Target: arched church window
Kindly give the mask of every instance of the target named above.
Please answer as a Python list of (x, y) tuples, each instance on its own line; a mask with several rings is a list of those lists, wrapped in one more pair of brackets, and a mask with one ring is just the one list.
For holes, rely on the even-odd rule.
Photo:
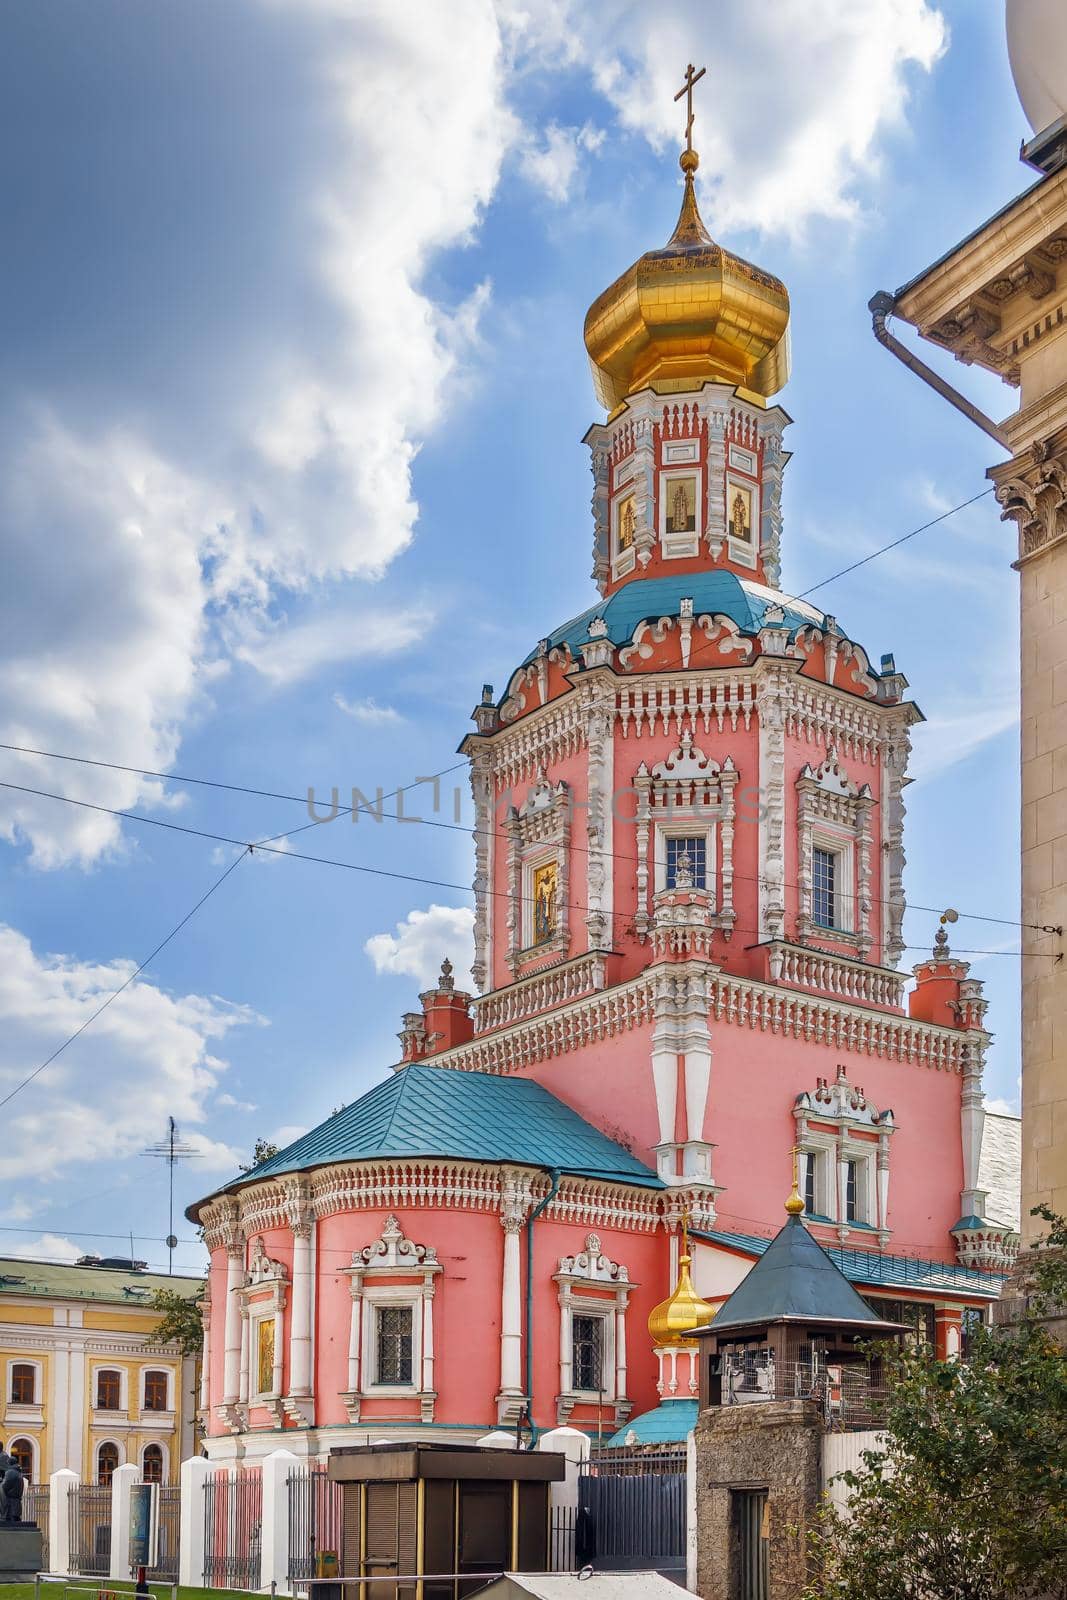
[(163, 1484), (163, 1453), (161, 1447), (156, 1444), (149, 1444), (144, 1451), (142, 1461), (142, 1479), (145, 1484)]
[(23, 1438), (19, 1438), (9, 1443), (8, 1452), (12, 1459), (29, 1483), (33, 1478), (33, 1463), (34, 1457), (33, 1446), (30, 1440)]
[(36, 1366), (30, 1363), (13, 1363), (11, 1371), (10, 1403), (14, 1405), (32, 1405), (36, 1403), (36, 1383), (37, 1371)]

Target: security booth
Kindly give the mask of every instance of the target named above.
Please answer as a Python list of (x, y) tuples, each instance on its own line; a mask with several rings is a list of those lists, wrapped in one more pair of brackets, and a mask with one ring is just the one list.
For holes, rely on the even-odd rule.
[(564, 1479), (566, 1464), (563, 1454), (415, 1442), (347, 1447), (331, 1450), (328, 1462), (329, 1479), (344, 1485), (344, 1529), (342, 1577), (384, 1579), (365, 1586), (375, 1600), (459, 1600), (483, 1586), (487, 1577), (508, 1571), (545, 1572), (549, 1563), (550, 1483)]

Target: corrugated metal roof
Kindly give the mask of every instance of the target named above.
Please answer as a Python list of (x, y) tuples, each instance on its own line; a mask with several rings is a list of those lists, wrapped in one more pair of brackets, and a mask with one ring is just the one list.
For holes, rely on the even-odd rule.
[(131, 1271), (119, 1269), (33, 1261), (20, 1258), (0, 1258), (0, 1294), (68, 1299), (101, 1301), (124, 1305), (149, 1304), (155, 1290), (165, 1288), (194, 1297), (204, 1289), (204, 1278)]
[(879, 1319), (798, 1217), (791, 1216), (717, 1313), (713, 1325), (716, 1330), (755, 1323), (769, 1323), (787, 1318), (817, 1318), (840, 1323), (878, 1323)]
[(798, 600), (748, 579), (743, 579), (727, 569), (715, 569), (673, 577), (633, 580), (622, 585), (615, 593), (558, 628), (549, 637), (549, 648), (565, 643), (577, 659), (581, 643), (587, 639), (590, 621), (601, 617), (607, 625), (609, 638), (616, 646), (628, 642), (640, 621), (678, 615), (682, 597), (692, 598), (695, 614), (720, 613), (729, 616), (746, 634), (754, 634), (761, 628), (767, 608), (774, 603), (784, 607), (784, 625), (791, 631), (813, 624), (822, 625), (825, 614), (807, 602)]
[(700, 1404), (696, 1398), (675, 1398), (663, 1401), (659, 1406), (625, 1422), (608, 1441), (608, 1448), (625, 1448), (630, 1444), (669, 1443), (685, 1441), (696, 1424)]
[(654, 1172), (533, 1080), (412, 1063), (403, 1067), (361, 1097), (248, 1174), (235, 1177), (223, 1189), (233, 1189), (245, 1183), (334, 1162), (395, 1156), (440, 1157), (556, 1168), (566, 1173), (657, 1188), (663, 1186)]
[[(1000, 1295), (1002, 1275), (983, 1272), (957, 1265), (915, 1258), (889, 1255), (874, 1251), (841, 1248), (830, 1245), (821, 1247), (850, 1282), (867, 1286), (888, 1286), (944, 1293), (961, 1293), (995, 1299)], [(693, 1237), (726, 1246), (756, 1256), (762, 1256), (772, 1241), (763, 1237), (724, 1231), (693, 1230)]]

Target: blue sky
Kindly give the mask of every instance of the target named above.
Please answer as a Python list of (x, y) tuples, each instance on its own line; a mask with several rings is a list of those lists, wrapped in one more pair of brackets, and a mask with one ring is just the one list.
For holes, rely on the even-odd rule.
[[(875, 346), (865, 302), (905, 281), (1028, 184), (1016, 152), (1027, 129), (1008, 73), (1001, 6), (980, 0), (800, 0), (581, 7), (570, 0), (395, 6), (314, 0), (232, 0), (175, 7), (43, 0), (11, 10), (0, 74), (0, 183), (6, 210), (0, 410), (0, 740), (292, 795), (394, 788), (452, 766), (483, 680), (500, 687), (537, 638), (593, 601), (586, 427), (597, 418), (580, 336), (585, 307), (638, 254), (665, 241), (677, 216), (679, 115), (671, 97), (688, 59), (707, 64), (696, 128), (704, 218), (723, 241), (786, 279), (794, 308), (783, 584), (795, 593), (979, 490), (996, 448)], [(258, 1136), (286, 1137), (360, 1094), (396, 1057), (399, 1019), (446, 950), (463, 961), (470, 895), (293, 860), (246, 859), (139, 981), (4, 1110), (8, 1213), (0, 1249), (68, 1256), (134, 1229), (138, 1254), (163, 1261), (165, 1174), (141, 1153), (173, 1114), (201, 1154), (178, 1174), (183, 1205), (228, 1174)], [(1017, 622), (1011, 539), (991, 498), (814, 596), (874, 656), (892, 650), (929, 722), (917, 731), (907, 834), (909, 899), (1012, 920), (1017, 914)], [(179, 921), (234, 856), (227, 846), (0, 789), (0, 1096), (38, 1065)], [(0, 752), (0, 779), (247, 840), (305, 823), (301, 805)], [(473, 871), (467, 833), (362, 819), (303, 834), (294, 849), (464, 885)], [(965, 919), (953, 930), (991, 998), (990, 1096), (1017, 1100), (1017, 928)], [(950, 376), (998, 417), (1016, 398), (993, 379), (949, 364)], [(915, 910), (907, 922), (909, 965), (931, 944), (937, 916)], [(440, 820), (451, 821), (458, 771), (443, 780)]]

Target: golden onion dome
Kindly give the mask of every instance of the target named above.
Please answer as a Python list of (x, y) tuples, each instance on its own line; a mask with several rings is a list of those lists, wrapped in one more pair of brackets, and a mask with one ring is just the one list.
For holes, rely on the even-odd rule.
[(689, 1336), (695, 1328), (705, 1326), (715, 1315), (715, 1308), (698, 1295), (691, 1281), (690, 1270), (691, 1256), (683, 1252), (679, 1262), (679, 1281), (672, 1295), (653, 1309), (648, 1320), (648, 1328), (655, 1347), (676, 1346), (695, 1347), (695, 1342)]
[(628, 396), (650, 386), (662, 393), (690, 390), (707, 380), (728, 382), (762, 398), (771, 396), (784, 386), (789, 374), (789, 297), (783, 282), (718, 245), (707, 232), (697, 208), (693, 177), (700, 157), (689, 148), (679, 156), (686, 182), (678, 223), (665, 248), (645, 254), (593, 302), (586, 316), (584, 334), (598, 400), (612, 414)]

